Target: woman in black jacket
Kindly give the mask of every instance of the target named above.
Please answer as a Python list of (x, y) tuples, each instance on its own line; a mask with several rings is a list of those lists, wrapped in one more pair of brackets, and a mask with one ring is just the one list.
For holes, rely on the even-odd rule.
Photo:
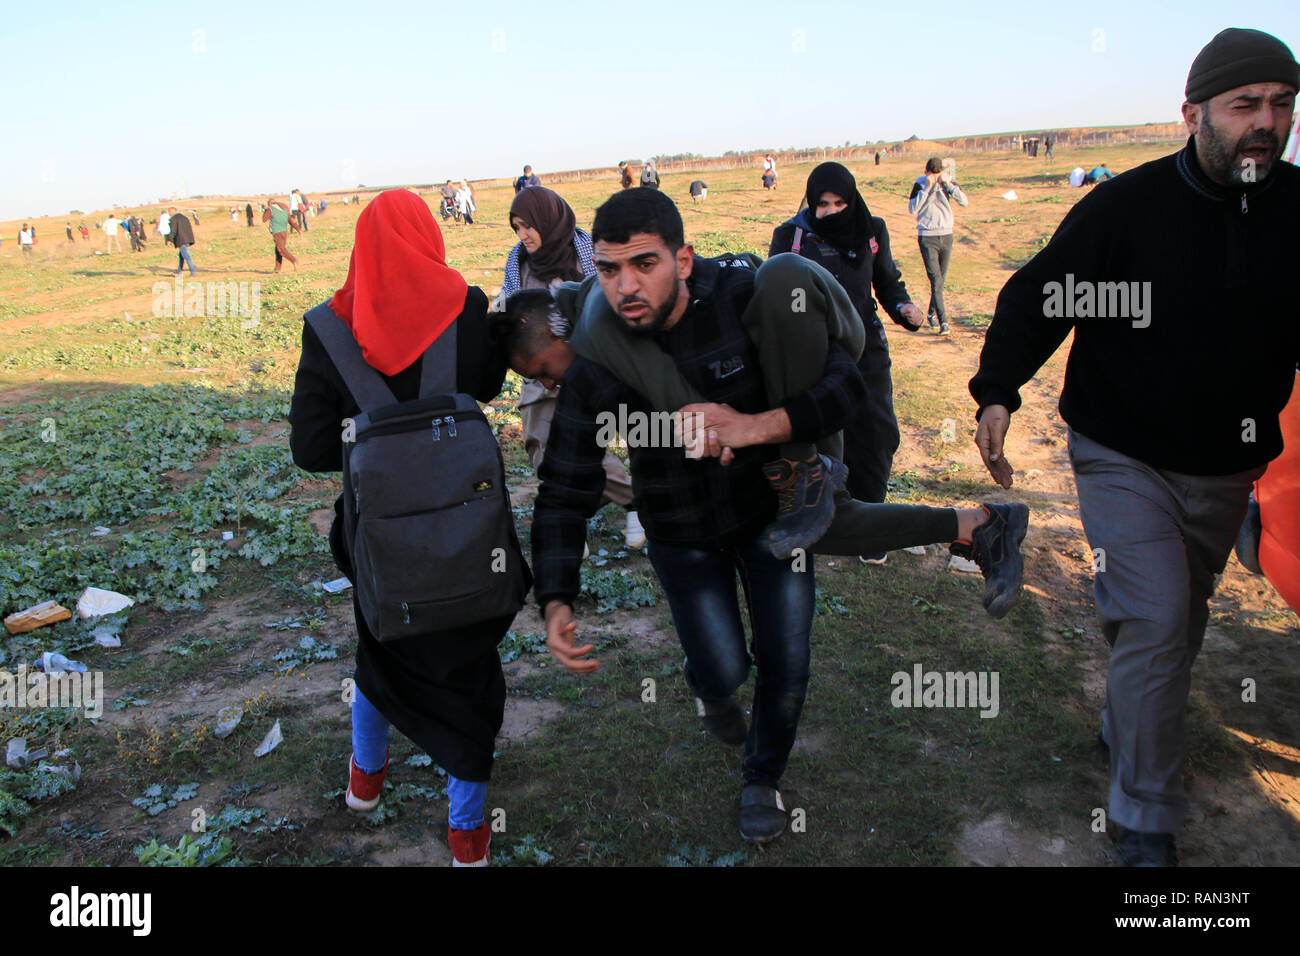
[[(496, 646), (511, 625), (512, 617), (487, 620), (459, 629), (380, 643), (367, 627), (353, 591), (358, 641), (353, 708), (353, 747), (347, 803), (353, 810), (366, 811), (376, 807), (387, 768), (388, 727), (390, 723), (431, 755), (448, 773), (449, 837), (456, 863), (486, 865), (489, 832), (482, 813), (496, 736), (504, 717), (505, 683)], [(499, 394), (507, 367), (488, 339), (487, 296), (446, 265), (442, 236), (425, 201), (405, 189), (381, 193), (359, 216), (347, 281), (328, 305), (349, 326), (367, 363), (379, 372), (399, 402), (419, 397), (422, 353), (447, 328), (454, 324), (457, 342), (457, 389), (487, 403)], [(296, 464), (311, 472), (339, 472), (342, 465), (343, 420), (357, 417), (361, 410), (312, 327), (306, 324), (290, 413), (292, 453)], [(330, 533), (331, 550), (340, 569), (351, 578), (355, 573), (343, 539), (341, 497)]]
[[(892, 320), (913, 332), (921, 326), (925, 316), (910, 300), (900, 272), (891, 255), (888, 232), (883, 219), (872, 217), (850, 171), (839, 163), (829, 162), (817, 166), (809, 176), (806, 189), (807, 207), (774, 231), (768, 257), (792, 251), (828, 269), (844, 288), (867, 329), (866, 344), (858, 365), (868, 387), (868, 401), (844, 429), (845, 461), (849, 468), (848, 489), (854, 498), (869, 503), (884, 502), (893, 455), (899, 446), (900, 436), (892, 402), (891, 365), (884, 328), (878, 318), (872, 288)], [(873, 555), (863, 560), (884, 561), (884, 555)]]

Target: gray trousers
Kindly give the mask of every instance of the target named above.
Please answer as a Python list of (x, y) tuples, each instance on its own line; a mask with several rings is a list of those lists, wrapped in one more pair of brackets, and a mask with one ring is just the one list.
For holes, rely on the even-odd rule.
[(1070, 430), (1069, 451), (1075, 475), (1082, 522), (1093, 553), (1095, 603), (1103, 633), (1111, 648), (1106, 700), (1102, 716), (1103, 733), (1110, 747), (1109, 817), (1118, 824), (1136, 831), (1175, 833), (1182, 827), (1188, 803), (1182, 785), (1186, 746), (1184, 722), (1192, 665), (1202, 643), (1216, 574), (1222, 572), (1245, 515), (1252, 483), (1264, 472), (1264, 466), (1228, 476), (1192, 476), (1154, 468)]

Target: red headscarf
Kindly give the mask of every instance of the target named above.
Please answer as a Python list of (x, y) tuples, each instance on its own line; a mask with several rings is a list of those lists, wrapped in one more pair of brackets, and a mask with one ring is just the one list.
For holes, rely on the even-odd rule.
[(347, 279), (329, 303), (352, 331), (368, 364), (385, 375), (392, 375), (410, 366), (463, 311), (468, 285), (464, 277), (446, 265), (443, 237), (425, 201), (405, 188), (381, 192), (359, 215)]

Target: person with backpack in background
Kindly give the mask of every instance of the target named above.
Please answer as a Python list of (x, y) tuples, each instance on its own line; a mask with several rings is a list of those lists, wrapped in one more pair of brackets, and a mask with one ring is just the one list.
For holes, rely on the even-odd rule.
[[(519, 193), (510, 207), (510, 224), (520, 240), (508, 255), (502, 289), (502, 297), (507, 299), (522, 289), (552, 289), (566, 281), (577, 281), (595, 274), (591, 238), (587, 232), (578, 228), (573, 210), (560, 195), (545, 187), (533, 187)], [(543, 375), (524, 375), (518, 405), (526, 452), (534, 469), (541, 466), (559, 394), (558, 379), (542, 382)], [(633, 497), (629, 472), (623, 461), (611, 451), (606, 451), (603, 461), (606, 477), (604, 498), (627, 510), (624, 533), (626, 546), (636, 549), (645, 545), (645, 534), (635, 510), (631, 509)]]
[(633, 179), (630, 167), (627, 161), (620, 161), (618, 167), (620, 174), (620, 184), (623, 189), (631, 188), (633, 185)]
[(777, 176), (776, 163), (773, 155), (769, 153), (764, 158), (762, 181), (765, 189), (772, 189), (776, 188)]
[(931, 288), (931, 299), (927, 316), (931, 329), (937, 325), (940, 336), (949, 334), (948, 317), (943, 296), (943, 291), (952, 251), (954, 221), (950, 198), (965, 208), (968, 204), (967, 197), (944, 170), (941, 158), (931, 157), (926, 164), (924, 174), (914, 182), (909, 199), (908, 211), (916, 216), (920, 250)]
[[(893, 407), (891, 365), (885, 330), (877, 316), (876, 294), (891, 320), (914, 333), (924, 324), (924, 314), (911, 301), (891, 252), (885, 220), (872, 216), (851, 172), (838, 162), (827, 162), (816, 167), (808, 177), (806, 192), (807, 207), (774, 231), (768, 258), (791, 251), (829, 270), (847, 293), (866, 330), (866, 344), (857, 365), (866, 384), (868, 398), (844, 424), (844, 461), (849, 470), (847, 487), (853, 498), (870, 503), (884, 503), (893, 457), (900, 444), (900, 434)], [(885, 563), (886, 553), (860, 556), (869, 563)]]
[(483, 809), (507, 692), (497, 645), (505, 635), (532, 581), (514, 530), (499, 448), (476, 403), (495, 399), (505, 379), (505, 362), (489, 339), (486, 296), (446, 264), (442, 235), (426, 202), (406, 189), (381, 192), (360, 215), (346, 282), (329, 301), (305, 315), (302, 352), (290, 411), (291, 447), (296, 464), (310, 472), (343, 472), (344, 492), (336, 502), (329, 543), (337, 565), (356, 585), (352, 596), (358, 635), (347, 806), (361, 813), (377, 807), (387, 769), (390, 724), (430, 755), (448, 774), (449, 840), (455, 865), (488, 865), (490, 832)]

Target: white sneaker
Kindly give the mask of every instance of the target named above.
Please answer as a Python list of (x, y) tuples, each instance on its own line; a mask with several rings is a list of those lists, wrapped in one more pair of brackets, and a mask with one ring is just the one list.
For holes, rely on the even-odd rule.
[(636, 511), (628, 511), (626, 516), (625, 535), (625, 545), (631, 549), (641, 549), (646, 544), (646, 537), (644, 529), (640, 522)]

